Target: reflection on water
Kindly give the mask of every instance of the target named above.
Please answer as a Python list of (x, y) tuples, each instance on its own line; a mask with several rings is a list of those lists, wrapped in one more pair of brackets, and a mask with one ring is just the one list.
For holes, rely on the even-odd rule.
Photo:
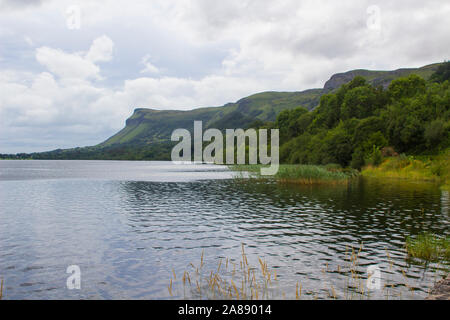
[[(345, 276), (336, 272), (323, 272), (325, 265), (329, 270), (336, 270), (344, 265), (344, 256), (350, 247), (364, 246), (359, 261), (363, 277), (367, 267), (376, 264), (382, 271), (382, 283), (394, 285), (398, 292), (407, 285), (415, 290), (403, 292), (402, 298), (423, 298), (436, 277), (436, 265), (424, 266), (405, 259), (404, 238), (426, 231), (442, 235), (448, 234), (449, 193), (442, 192), (433, 184), (362, 180), (348, 186), (284, 186), (272, 182), (224, 179), (213, 180), (217, 173), (222, 179), (226, 173), (195, 169), (197, 177), (210, 178), (206, 180), (195, 180), (182, 170), (178, 170), (174, 180), (164, 173), (171, 167), (163, 163), (146, 163), (146, 170), (155, 171), (143, 173), (148, 179), (133, 179), (127, 164), (135, 168), (135, 163), (108, 163), (109, 169), (100, 174), (99, 167), (86, 167), (85, 161), (63, 165), (70, 167), (71, 173), (81, 169), (72, 167), (81, 165), (90, 179), (52, 173), (53, 179), (9, 179), (0, 182), (0, 205), (2, 209), (0, 223), (0, 277), (5, 278), (6, 298), (170, 298), (167, 287), (173, 268), (178, 275), (182, 273), (190, 262), (199, 260), (203, 249), (209, 265), (217, 266), (217, 260), (224, 257), (239, 259), (242, 242), (244, 243), (251, 264), (257, 265), (257, 257), (266, 258), (269, 266), (277, 268), (278, 286), (288, 297), (295, 297), (295, 285), (300, 282), (304, 288), (325, 299), (330, 286), (335, 287), (339, 297), (345, 289)], [(69, 290), (65, 287), (67, 265), (78, 264), (82, 270), (82, 290)], [(375, 298), (385, 298), (385, 291), (381, 290), (372, 293)], [(108, 170), (118, 179), (108, 179)], [(161, 178), (152, 181), (147, 177), (157, 176)], [(180, 292), (175, 292), (175, 297), (184, 297)], [(117, 173), (123, 168), (123, 178)], [(9, 167), (9, 178), (14, 170)]]
[(442, 191), (441, 201), (442, 213), (444, 216), (448, 216), (449, 212), (450, 202), (450, 195), (449, 191)]

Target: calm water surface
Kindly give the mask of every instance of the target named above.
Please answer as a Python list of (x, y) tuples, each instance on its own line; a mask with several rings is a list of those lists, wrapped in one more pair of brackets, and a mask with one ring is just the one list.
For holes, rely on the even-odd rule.
[[(173, 269), (180, 278), (190, 262), (198, 263), (203, 250), (207, 268), (216, 268), (220, 258), (239, 259), (243, 242), (251, 264), (258, 265), (258, 256), (266, 260), (269, 266), (277, 270), (278, 280), (273, 290), (275, 297), (295, 298), (296, 283), (300, 282), (307, 298), (327, 298), (332, 286), (340, 299), (349, 294), (346, 285), (348, 276), (336, 271), (346, 265), (345, 256), (352, 246), (358, 248), (363, 243), (359, 261), (360, 274), (364, 279), (367, 266), (378, 265), (381, 270), (382, 284), (389, 287), (373, 291), (371, 297), (383, 299), (423, 298), (444, 267), (437, 265), (425, 265), (406, 259), (404, 244), (405, 237), (427, 231), (442, 235), (449, 234), (449, 194), (432, 184), (371, 180), (362, 180), (348, 186), (326, 187), (285, 186), (272, 182), (236, 180), (226, 167), (203, 165), (174, 165), (167, 162), (83, 161), (0, 161), (0, 278), (4, 279), (4, 295), (6, 299), (154, 299), (184, 298), (184, 291), (175, 287), (171, 298), (167, 288)], [(68, 265), (78, 265), (81, 269), (81, 290), (69, 290), (66, 286)]]

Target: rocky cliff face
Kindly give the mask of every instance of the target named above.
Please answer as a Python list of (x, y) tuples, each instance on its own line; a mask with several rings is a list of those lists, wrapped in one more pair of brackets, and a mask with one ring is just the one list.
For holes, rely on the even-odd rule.
[(349, 82), (357, 76), (361, 76), (365, 78), (371, 85), (377, 86), (381, 86), (387, 88), (392, 81), (400, 77), (404, 77), (412, 74), (416, 74), (424, 78), (424, 79), (428, 79), (436, 70), (440, 64), (440, 63), (428, 65), (420, 68), (404, 68), (391, 71), (375, 71), (360, 69), (350, 71), (343, 73), (339, 73), (335, 74), (325, 83), (324, 88), (324, 93), (332, 91), (338, 88), (344, 84)]
[(333, 90), (338, 88), (344, 84), (349, 82), (354, 78), (357, 76), (361, 76), (366, 77), (371, 73), (371, 71), (365, 70), (352, 70), (354, 71), (350, 71), (343, 73), (338, 73), (333, 75), (324, 85), (324, 90), (325, 92), (329, 92)]

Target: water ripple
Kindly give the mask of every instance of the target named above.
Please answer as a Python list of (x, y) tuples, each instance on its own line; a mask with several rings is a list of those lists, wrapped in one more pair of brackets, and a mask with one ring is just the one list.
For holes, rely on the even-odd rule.
[[(225, 172), (220, 172), (221, 180), (211, 180), (218, 172), (193, 170), (188, 173), (173, 170), (169, 179), (164, 175), (168, 168), (156, 166), (158, 173), (139, 173), (137, 168), (148, 168), (148, 163), (132, 165), (121, 178), (116, 170), (111, 179), (107, 173), (115, 167), (110, 162), (105, 170), (96, 162), (94, 170), (82, 162), (80, 169), (74, 162), (61, 164), (52, 172), (46, 164), (42, 170), (24, 170), (33, 178), (25, 179), (19, 168), (34, 165), (20, 163), (18, 169), (5, 168), (8, 179), (0, 182), (1, 223), (0, 228), (0, 275), (5, 281), (5, 297), (12, 299), (73, 299), (169, 298), (167, 286), (173, 268), (178, 274), (182, 273), (190, 262), (198, 260), (203, 249), (211, 264), (224, 257), (238, 257), (244, 242), (250, 259), (265, 258), (268, 264), (278, 268), (281, 288), (287, 292), (293, 291), (297, 280), (310, 290), (323, 292), (325, 284), (332, 283), (339, 290), (343, 290), (340, 275), (334, 271), (324, 275), (323, 270), (326, 265), (333, 270), (343, 266), (346, 253), (364, 243), (360, 259), (361, 274), (368, 265), (379, 264), (385, 278), (396, 287), (403, 287), (405, 280), (400, 270), (406, 270), (411, 286), (416, 287), (415, 298), (423, 297), (435, 278), (434, 265), (424, 266), (405, 260), (404, 241), (407, 236), (426, 231), (443, 235), (448, 233), (448, 216), (449, 196), (433, 185), (369, 181), (341, 187), (284, 186), (269, 182), (222, 179)], [(65, 286), (67, 265), (78, 264), (82, 270), (82, 291), (68, 290)], [(192, 180), (191, 172), (203, 177), (199, 180)], [(116, 168), (126, 168), (127, 164), (115, 163)], [(150, 176), (159, 178), (143, 182)], [(68, 168), (68, 173), (60, 168)]]

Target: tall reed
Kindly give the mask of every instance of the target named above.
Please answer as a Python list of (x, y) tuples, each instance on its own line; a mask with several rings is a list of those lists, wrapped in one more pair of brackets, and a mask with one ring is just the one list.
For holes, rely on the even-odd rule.
[[(377, 294), (366, 286), (369, 275), (366, 275), (367, 267), (359, 263), (364, 247), (363, 243), (355, 247), (346, 245), (345, 254), (340, 258), (344, 260), (334, 268), (327, 263), (322, 270), (324, 286), (317, 291), (309, 290), (298, 280), (292, 282), (295, 286), (295, 293), (289, 294), (281, 290), (276, 269), (270, 268), (264, 259), (256, 256), (256, 265), (251, 265), (243, 244), (239, 261), (228, 258), (219, 259), (215, 267), (206, 263), (203, 250), (198, 266), (191, 262), (178, 281), (174, 271), (170, 272), (172, 275), (169, 281), (168, 288), (170, 296), (177, 296), (186, 299), (243, 299), (247, 300), (276, 299), (340, 299), (345, 300), (378, 299), (384, 296), (385, 299), (406, 299), (417, 298), (416, 293), (422, 284), (413, 284), (414, 278), (408, 277), (408, 270), (394, 263), (389, 251), (385, 248), (386, 258), (380, 261), (384, 268), (381, 286)], [(436, 277), (441, 277), (437, 274), (442, 268), (436, 267)], [(327, 281), (330, 276), (333, 282)], [(395, 279), (390, 278), (395, 275)]]
[(449, 262), (450, 260), (450, 237), (440, 237), (427, 233), (423, 233), (415, 237), (409, 236), (406, 241), (406, 249), (408, 254), (412, 257), (422, 259), (428, 261), (434, 262), (442, 260)]
[(260, 175), (260, 169), (264, 166), (258, 165), (240, 165), (230, 166), (231, 170), (241, 173), (237, 178), (247, 177), (242, 174), (244, 171), (249, 177), (263, 179), (273, 178), (280, 182), (285, 183), (308, 184), (306, 185), (317, 184), (330, 184), (347, 183), (352, 178), (358, 175), (358, 171), (350, 169), (344, 169), (333, 166), (303, 165), (288, 165), (284, 164), (279, 166), (279, 170), (275, 176), (264, 176)]

